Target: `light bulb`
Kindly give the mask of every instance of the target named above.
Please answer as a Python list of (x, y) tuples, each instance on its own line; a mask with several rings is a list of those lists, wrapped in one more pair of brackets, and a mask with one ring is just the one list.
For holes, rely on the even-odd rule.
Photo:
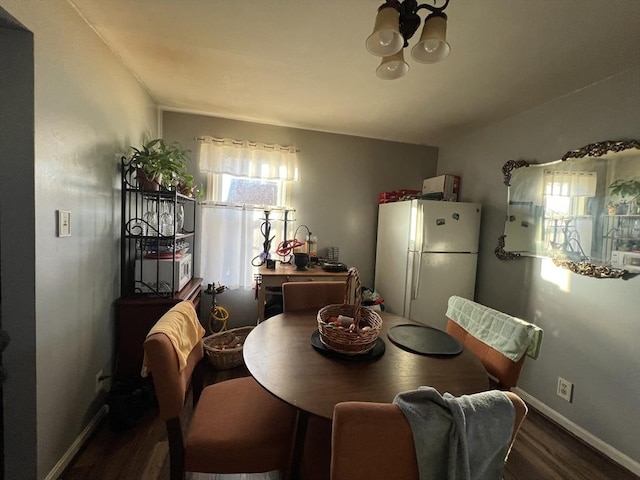
[(439, 40), (432, 39), (428, 39), (423, 42), (422, 46), (426, 52), (430, 54), (434, 54), (439, 47), (440, 47), (441, 43)]
[[(379, 32), (377, 36), (377, 40), (380, 46), (386, 49), (393, 43), (393, 41), (397, 39), (395, 32), (386, 30), (388, 31), (383, 31)], [(393, 46), (390, 48), (394, 48)]]

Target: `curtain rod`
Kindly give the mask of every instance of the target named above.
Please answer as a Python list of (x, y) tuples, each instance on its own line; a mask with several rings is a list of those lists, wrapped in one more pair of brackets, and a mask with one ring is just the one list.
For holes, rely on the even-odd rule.
[(199, 141), (204, 141), (209, 138), (216, 142), (223, 142), (226, 140), (230, 140), (233, 145), (242, 145), (247, 144), (250, 146), (258, 146), (256, 145), (261, 144), (266, 148), (276, 149), (276, 146), (285, 149), (294, 148), (296, 153), (298, 153), (301, 151), (293, 146), (285, 145), (268, 144), (261, 142), (245, 141), (234, 139), (227, 139), (209, 136), (210, 137), (194, 137), (194, 140)]

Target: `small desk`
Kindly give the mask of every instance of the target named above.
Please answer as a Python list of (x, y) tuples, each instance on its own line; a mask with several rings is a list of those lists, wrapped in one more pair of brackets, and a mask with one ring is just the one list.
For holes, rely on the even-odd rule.
[(260, 267), (258, 272), (261, 277), (261, 281), (258, 285), (258, 324), (264, 320), (266, 296), (267, 296), (266, 287), (280, 287), (284, 282), (305, 281), (345, 281), (348, 274), (347, 272), (326, 272), (319, 266), (312, 266), (302, 271), (298, 271), (294, 265), (284, 264), (276, 262), (276, 269), (267, 269), (265, 265)]

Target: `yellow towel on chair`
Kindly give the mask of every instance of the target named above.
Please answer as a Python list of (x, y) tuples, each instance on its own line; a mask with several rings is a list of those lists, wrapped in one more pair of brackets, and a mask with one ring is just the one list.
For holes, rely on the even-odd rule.
[[(188, 301), (182, 301), (173, 307), (159, 319), (149, 332), (147, 336), (157, 333), (163, 333), (169, 338), (176, 352), (180, 372), (185, 368), (189, 354), (205, 334), (205, 330), (201, 325), (197, 316), (194, 305)], [(145, 378), (149, 372), (144, 358), (141, 375)]]

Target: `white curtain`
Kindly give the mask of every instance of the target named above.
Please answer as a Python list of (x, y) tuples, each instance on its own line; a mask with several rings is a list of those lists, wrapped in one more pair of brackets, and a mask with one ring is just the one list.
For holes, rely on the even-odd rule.
[[(202, 239), (200, 273), (205, 283), (214, 283), (224, 285), (231, 289), (252, 289), (255, 283), (254, 275), (258, 273), (258, 267), (263, 261), (262, 255), (265, 249), (263, 232), (265, 228), (265, 215), (263, 210), (246, 207), (235, 207), (215, 204), (213, 202), (201, 204)], [(273, 239), (268, 250), (272, 259), (279, 259), (276, 253), (278, 245), (284, 238), (282, 217), (285, 213), (280, 210), (270, 211), (269, 222), (270, 227), (269, 238)]]
[(202, 239), (200, 272), (206, 283), (219, 283), (232, 289), (245, 288), (250, 288), (253, 283), (251, 261), (254, 256), (253, 232), (256, 228), (254, 215), (254, 211), (243, 208), (230, 208), (210, 206), (205, 205), (201, 208), (202, 220)]
[(224, 173), (241, 177), (283, 180), (298, 180), (298, 173), (297, 152), (295, 147), (237, 140), (225, 138), (201, 137), (200, 145), (199, 167), (201, 171), (217, 173)]
[(579, 197), (592, 197), (596, 195), (597, 172), (570, 171), (554, 170), (544, 170), (544, 194), (550, 196)]
[[(229, 204), (213, 186), (220, 182), (211, 181), (225, 174), (259, 180), (277, 180), (282, 183), (297, 179), (297, 153), (296, 148), (209, 137), (200, 138), (199, 164), (201, 171), (207, 172), (210, 181), (206, 201), (201, 204), (201, 222), (202, 240), (200, 272), (205, 283), (218, 283), (233, 289), (252, 289), (255, 283), (254, 276), (263, 260), (265, 248), (271, 253), (271, 258), (279, 258), (275, 254), (279, 241), (283, 240), (283, 222), (277, 220), (283, 215), (285, 205), (261, 206)], [(270, 226), (269, 239), (273, 238), (270, 247), (266, 247), (263, 233), (265, 229), (265, 209), (270, 209)]]

